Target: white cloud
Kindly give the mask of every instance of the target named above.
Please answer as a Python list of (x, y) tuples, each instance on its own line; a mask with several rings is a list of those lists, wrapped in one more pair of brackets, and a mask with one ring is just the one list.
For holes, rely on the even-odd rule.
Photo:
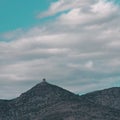
[(93, 68), (93, 61), (88, 61), (85, 65), (86, 68), (91, 69)]
[(85, 25), (94, 24), (100, 22), (98, 23), (103, 22), (105, 21), (102, 21), (107, 19), (108, 21), (111, 17), (115, 17), (113, 16), (119, 13), (116, 12), (118, 11), (118, 7), (113, 4), (109, 2), (106, 2), (102, 0), (99, 0), (98, 2), (94, 4), (90, 4), (89, 7), (88, 6), (86, 10), (86, 6), (78, 7), (72, 9), (67, 13), (62, 14), (59, 19), (61, 20), (59, 21), (63, 24), (74, 25), (78, 25), (80, 24)]
[(99, 0), (99, 2), (91, 6), (92, 9), (91, 10), (92, 12), (103, 16), (107, 16), (113, 14), (117, 11), (117, 6), (116, 6), (111, 2), (107, 2), (104, 0)]
[[(100, 0), (86, 0), (82, 1), (78, 0), (60, 0), (52, 4), (47, 12), (43, 13), (42, 17), (54, 15), (60, 12), (63, 12), (58, 17), (51, 22), (46, 25), (39, 26), (26, 30), (14, 31), (3, 35), (2, 38), (4, 37), (7, 41), (7, 42), (4, 41), (0, 42), (0, 87), (3, 92), (9, 96), (2, 96), (2, 92), (0, 94), (2, 98), (9, 98), (10, 93), (12, 97), (17, 95), (36, 84), (36, 82), (45, 77), (52, 82), (74, 91), (80, 92), (81, 91), (84, 93), (90, 91), (98, 89), (102, 89), (104, 87), (110, 87), (114, 84), (116, 85), (119, 79), (120, 63), (119, 65), (120, 56), (119, 58), (120, 46), (119, 42), (120, 36), (119, 34), (120, 30), (119, 25), (120, 17), (119, 12), (119, 8), (112, 3), (110, 3)], [(11, 91), (13, 93), (6, 92), (6, 86), (7, 90)], [(17, 89), (15, 93), (13, 88)], [(7, 86), (12, 85), (13, 87), (7, 87)], [(70, 11), (64, 12), (66, 10)]]
[(57, 1), (52, 3), (48, 11), (44, 12), (39, 14), (38, 17), (41, 18), (51, 16), (57, 15), (55, 14), (62, 12), (67, 11), (76, 7), (80, 7), (86, 5), (87, 4), (88, 6), (90, 2), (91, 3), (96, 0), (91, 0), (93, 1), (89, 0), (80, 0), (82, 1), (78, 0), (59, 0)]

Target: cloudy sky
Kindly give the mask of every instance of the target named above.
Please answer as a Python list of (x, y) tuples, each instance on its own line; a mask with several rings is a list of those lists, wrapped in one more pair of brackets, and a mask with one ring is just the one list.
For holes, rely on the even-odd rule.
[(20, 95), (23, 92), (27, 90), (42, 80), (42, 78), (46, 78), (49, 82), (63, 87), (69, 90), (78, 94), (82, 94), (93, 91), (111, 87), (120, 86), (120, 0), (1, 0), (0, 3), (0, 98), (5, 99), (10, 99)]

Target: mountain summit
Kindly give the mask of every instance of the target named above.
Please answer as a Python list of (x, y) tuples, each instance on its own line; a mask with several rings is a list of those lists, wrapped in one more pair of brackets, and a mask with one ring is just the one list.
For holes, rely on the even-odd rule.
[(48, 83), (44, 78), (43, 81), (32, 88), (18, 97), (14, 99), (10, 100), (0, 100), (0, 120), (91, 120), (89, 119), (96, 120), (119, 120), (120, 118), (120, 108), (117, 106), (120, 106), (120, 88), (112, 88), (104, 90), (86, 94), (86, 95), (79, 96), (64, 89), (55, 85)]
[(55, 85), (53, 85), (49, 83), (45, 80), (43, 78), (43, 81), (32, 88), (26, 92), (20, 95), (21, 96), (14, 100), (17, 101), (19, 104), (20, 100), (22, 102), (24, 102), (24, 104), (29, 102), (29, 104), (33, 104), (34, 102), (38, 103), (37, 102), (45, 105), (46, 104), (56, 103), (56, 102), (60, 101), (75, 100), (79, 98), (79, 97), (75, 95), (75, 94), (68, 91)]

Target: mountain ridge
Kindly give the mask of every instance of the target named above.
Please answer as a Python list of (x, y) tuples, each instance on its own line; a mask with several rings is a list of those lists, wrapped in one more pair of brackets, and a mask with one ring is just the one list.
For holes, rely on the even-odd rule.
[(111, 88), (97, 91), (85, 94), (80, 96), (73, 93), (69, 91), (55, 85), (53, 85), (43, 80), (42, 82), (33, 87), (29, 90), (27, 92), (23, 93), (18, 97), (14, 99), (10, 100), (0, 100), (0, 120), (90, 120), (88, 119), (97, 120), (119, 120), (120, 116), (120, 89), (119, 87), (115, 88)]

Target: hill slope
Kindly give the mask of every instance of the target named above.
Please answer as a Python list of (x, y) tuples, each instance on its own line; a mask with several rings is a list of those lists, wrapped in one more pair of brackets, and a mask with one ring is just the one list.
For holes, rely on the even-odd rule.
[(12, 100), (0, 100), (0, 120), (91, 120), (119, 120), (120, 118), (120, 88), (113, 88), (95, 92), (91, 93), (81, 96), (76, 95), (64, 89), (54, 85), (50, 84), (45, 81), (43, 81), (31, 89), (24, 93), (19, 96), (19, 97)]

